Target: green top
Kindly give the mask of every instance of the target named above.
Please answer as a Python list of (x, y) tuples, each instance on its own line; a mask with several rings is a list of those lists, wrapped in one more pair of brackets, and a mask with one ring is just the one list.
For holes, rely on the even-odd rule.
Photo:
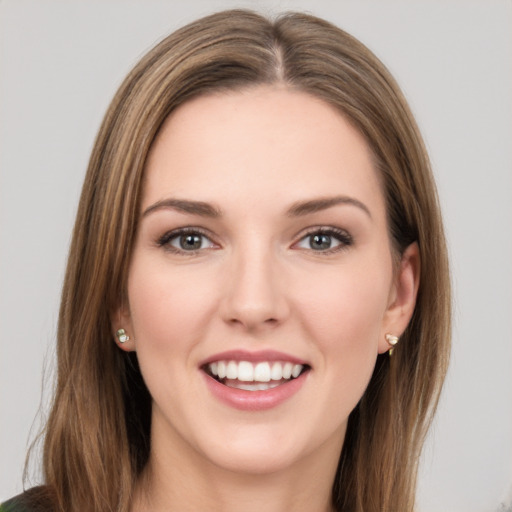
[(52, 512), (52, 507), (48, 500), (44, 487), (34, 487), (8, 500), (0, 505), (0, 512)]
[(31, 512), (32, 508), (27, 508), (20, 500), (15, 497), (1, 504), (0, 505), (0, 512)]

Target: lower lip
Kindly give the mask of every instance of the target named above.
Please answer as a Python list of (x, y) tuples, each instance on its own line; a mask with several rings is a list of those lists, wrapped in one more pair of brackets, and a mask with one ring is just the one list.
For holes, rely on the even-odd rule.
[(309, 371), (303, 373), (298, 377), (276, 387), (266, 390), (251, 391), (228, 387), (207, 374), (203, 372), (208, 388), (219, 400), (232, 407), (240, 410), (249, 411), (258, 411), (270, 409), (276, 407), (290, 398), (298, 392), (304, 383)]

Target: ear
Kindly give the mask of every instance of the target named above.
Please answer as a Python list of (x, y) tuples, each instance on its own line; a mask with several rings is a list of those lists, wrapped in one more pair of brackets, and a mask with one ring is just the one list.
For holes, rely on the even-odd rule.
[(379, 353), (383, 353), (389, 350), (390, 346), (384, 337), (388, 333), (400, 337), (405, 330), (412, 317), (415, 308), (418, 289), (421, 264), (418, 245), (415, 241), (403, 252), (390, 294), (388, 306), (384, 316), (381, 335), (379, 339), (379, 345), (378, 349)]
[[(122, 350), (128, 352), (135, 351), (135, 343), (130, 313), (128, 305), (123, 304), (111, 314), (111, 323), (113, 338), (117, 346)], [(120, 329), (124, 330), (124, 338), (120, 333)]]

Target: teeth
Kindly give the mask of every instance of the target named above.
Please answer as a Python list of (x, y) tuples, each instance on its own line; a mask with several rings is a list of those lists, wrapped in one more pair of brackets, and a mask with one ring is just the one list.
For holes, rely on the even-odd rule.
[(247, 383), (243, 383), (239, 381), (230, 381), (225, 383), (229, 387), (250, 391), (262, 391), (274, 388), (280, 385), (280, 382), (259, 383), (255, 383), (251, 384)]
[(226, 370), (226, 378), (229, 379), (236, 379), (238, 375), (238, 369), (237, 365), (234, 361), (230, 361), (227, 365)]
[(247, 361), (234, 361), (219, 361), (208, 364), (209, 372), (220, 380), (227, 379), (230, 381), (240, 381), (235, 385), (229, 384), (240, 389), (249, 389), (253, 390), (258, 389), (256, 385), (240, 383), (261, 383), (261, 389), (267, 389), (279, 385), (280, 381), (298, 377), (305, 366), (298, 364), (294, 364), (290, 362), (261, 362), (254, 364)]
[(271, 375), (270, 366), (268, 362), (263, 362), (257, 364), (254, 371), (254, 379), (255, 381), (264, 382), (269, 382), (271, 379)]
[(248, 362), (243, 361), (238, 364), (234, 362), (233, 363), (237, 369), (237, 371), (233, 379), (237, 379), (241, 381), (248, 382), (252, 382), (254, 379), (254, 369), (252, 364)]
[(282, 372), (282, 375), (284, 379), (290, 379), (292, 372), (293, 368), (293, 364), (288, 362), (284, 364)]
[(300, 374), (302, 370), (302, 365), (299, 365), (297, 364), (293, 366), (292, 372), (292, 376), (293, 378), (297, 378)]
[(272, 365), (271, 374), (271, 380), (281, 380), (283, 377), (283, 371), (282, 364), (277, 362)]

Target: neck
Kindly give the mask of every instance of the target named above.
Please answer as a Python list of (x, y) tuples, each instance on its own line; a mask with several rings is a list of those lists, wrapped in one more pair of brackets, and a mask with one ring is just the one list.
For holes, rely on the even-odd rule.
[(300, 489), (297, 481), (292, 483), (283, 475), (273, 475), (244, 477), (239, 475), (229, 478), (219, 475), (214, 479), (198, 481), (190, 481), (183, 472), (176, 472), (172, 486), (150, 476), (144, 489), (140, 488), (136, 496), (134, 512), (153, 512), (174, 510), (179, 511), (197, 511), (208, 510), (214, 512), (262, 512), (288, 512), (292, 510), (299, 512), (331, 512), (331, 481), (326, 488), (323, 482), (313, 479), (300, 479)]
[(193, 449), (185, 454), (175, 450), (168, 457), (160, 450), (155, 449), (152, 453), (147, 467), (136, 487), (132, 512), (185, 511), (189, 512), (207, 510), (214, 512), (262, 512), (290, 512), (332, 512), (331, 493), (342, 443), (335, 447), (330, 443), (289, 467), (269, 473), (252, 473), (233, 471), (218, 466), (204, 460)]

